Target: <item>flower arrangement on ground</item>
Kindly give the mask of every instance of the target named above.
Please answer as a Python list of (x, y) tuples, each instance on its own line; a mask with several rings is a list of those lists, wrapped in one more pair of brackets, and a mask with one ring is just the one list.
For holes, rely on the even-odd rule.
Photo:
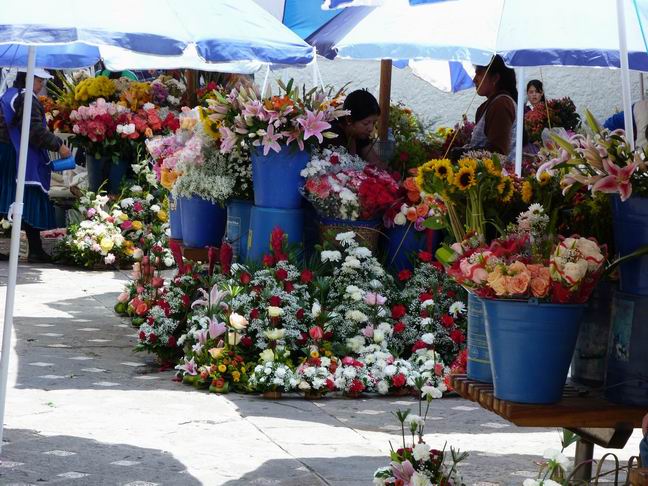
[(377, 392), (383, 395), (388, 394), (409, 394), (411, 390), (415, 385), (415, 381), (419, 374), (417, 370), (410, 361), (402, 359), (395, 359), (391, 358), (384, 367), (371, 367), (371, 375), (374, 381), (374, 385)]
[(325, 356), (310, 356), (296, 368), (296, 374), (299, 378), (298, 389), (312, 395), (322, 395), (330, 391), (335, 391), (334, 375), (339, 364), (335, 358), (332, 359)]
[(208, 108), (201, 108), (201, 116), (206, 122), (206, 130), (220, 140), (220, 148), (223, 153), (228, 153), (235, 148), (241, 149), (244, 145), (251, 151), (258, 147), (266, 155), (272, 150), (279, 152), (282, 146), (294, 146), (301, 150), (314, 143), (322, 143), (324, 137), (335, 137), (333, 133), (328, 131), (333, 121), (347, 113), (341, 109), (343, 101), (340, 91), (335, 94), (318, 89), (301, 90), (291, 81), (286, 85), (279, 81), (280, 94), (262, 98), (257, 86), (241, 87), (226, 94), (217, 90), (213, 91), (214, 97), (206, 99)]
[(334, 383), (336, 388), (348, 395), (353, 397), (372, 390), (374, 385), (374, 381), (367, 367), (364, 363), (349, 356), (342, 358), (340, 365), (336, 369), (334, 376)]
[(261, 363), (256, 366), (250, 376), (250, 386), (255, 390), (262, 393), (269, 392), (288, 392), (296, 388), (300, 381), (298, 375), (295, 374), (289, 360), (290, 352), (282, 347), (278, 347), (273, 350), (269, 349), (265, 351), (261, 355)]
[(307, 166), (300, 174), (307, 179), (303, 189), (303, 194), (312, 204), (321, 217), (348, 220), (370, 220), (381, 216), (384, 211), (395, 203), (398, 190), (398, 184), (389, 173), (367, 164), (357, 156), (349, 154), (345, 149), (341, 148), (334, 151), (329, 149), (315, 152)]

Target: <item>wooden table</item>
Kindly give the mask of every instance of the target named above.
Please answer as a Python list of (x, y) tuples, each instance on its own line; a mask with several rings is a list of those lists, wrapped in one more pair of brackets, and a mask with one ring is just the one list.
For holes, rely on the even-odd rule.
[[(497, 399), (494, 395), (493, 385), (468, 379), (466, 375), (454, 375), (452, 379), (452, 386), (459, 395), (478, 404), (482, 407), (521, 427), (557, 427), (570, 429), (581, 437), (576, 446), (575, 464), (592, 460), (594, 444), (607, 448), (624, 448), (635, 427), (640, 429), (643, 417), (648, 411), (642, 408), (611, 403), (603, 398), (600, 392), (582, 387), (566, 385), (560, 402), (550, 405), (536, 405), (516, 403)], [(578, 472), (579, 476), (574, 479), (591, 479), (591, 463), (588, 467), (582, 467)]]

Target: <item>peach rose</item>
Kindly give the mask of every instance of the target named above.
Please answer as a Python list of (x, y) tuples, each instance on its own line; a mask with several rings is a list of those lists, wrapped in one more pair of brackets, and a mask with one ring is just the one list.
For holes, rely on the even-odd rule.
[(508, 293), (512, 295), (521, 295), (526, 293), (528, 289), (529, 284), (531, 280), (531, 276), (527, 271), (523, 271), (513, 276), (508, 278), (506, 283)]
[(550, 279), (546, 277), (546, 279), (538, 277), (539, 278), (532, 278), (530, 284), (531, 291), (533, 296), (538, 298), (542, 298), (546, 296), (549, 290), (550, 286)]
[(506, 281), (506, 277), (501, 273), (501, 270), (498, 266), (493, 272), (488, 275), (487, 282), (488, 284), (498, 296), (502, 296), (506, 294), (506, 289), (507, 285)]

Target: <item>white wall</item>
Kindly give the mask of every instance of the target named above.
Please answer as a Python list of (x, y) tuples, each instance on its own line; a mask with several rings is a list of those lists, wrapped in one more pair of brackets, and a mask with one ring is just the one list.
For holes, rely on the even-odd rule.
[[(587, 107), (601, 120), (622, 109), (620, 74), (619, 70), (557, 67), (526, 68), (526, 79), (543, 79), (547, 98), (570, 96), (582, 114)], [(484, 99), (478, 96), (472, 101), (475, 93), (473, 89), (454, 94), (442, 92), (413, 75), (409, 69), (400, 69), (394, 68), (392, 76), (392, 100), (402, 101), (420, 115), (437, 124), (452, 125), (461, 119), (461, 115), (467, 111), (470, 120), (474, 119), (474, 111)], [(329, 61), (320, 57), (318, 63), (324, 83), (340, 87), (349, 81), (351, 90), (365, 87), (377, 95), (380, 75), (379, 62), (369, 61), (349, 61), (341, 60)], [(313, 85), (312, 68), (279, 70), (272, 72), (269, 79), (278, 78), (288, 79), (294, 77), (299, 84)], [(632, 72), (633, 102), (640, 98), (639, 73)], [(263, 83), (264, 71), (255, 76), (259, 83)]]

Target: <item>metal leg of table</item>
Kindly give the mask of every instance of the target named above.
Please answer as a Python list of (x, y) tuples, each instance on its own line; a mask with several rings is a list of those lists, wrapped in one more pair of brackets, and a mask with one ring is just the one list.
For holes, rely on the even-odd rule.
[(576, 466), (585, 462), (575, 473), (573, 479), (578, 480), (590, 480), (592, 475), (592, 463), (594, 448), (594, 444), (581, 438), (576, 444), (575, 458), (574, 462)]

